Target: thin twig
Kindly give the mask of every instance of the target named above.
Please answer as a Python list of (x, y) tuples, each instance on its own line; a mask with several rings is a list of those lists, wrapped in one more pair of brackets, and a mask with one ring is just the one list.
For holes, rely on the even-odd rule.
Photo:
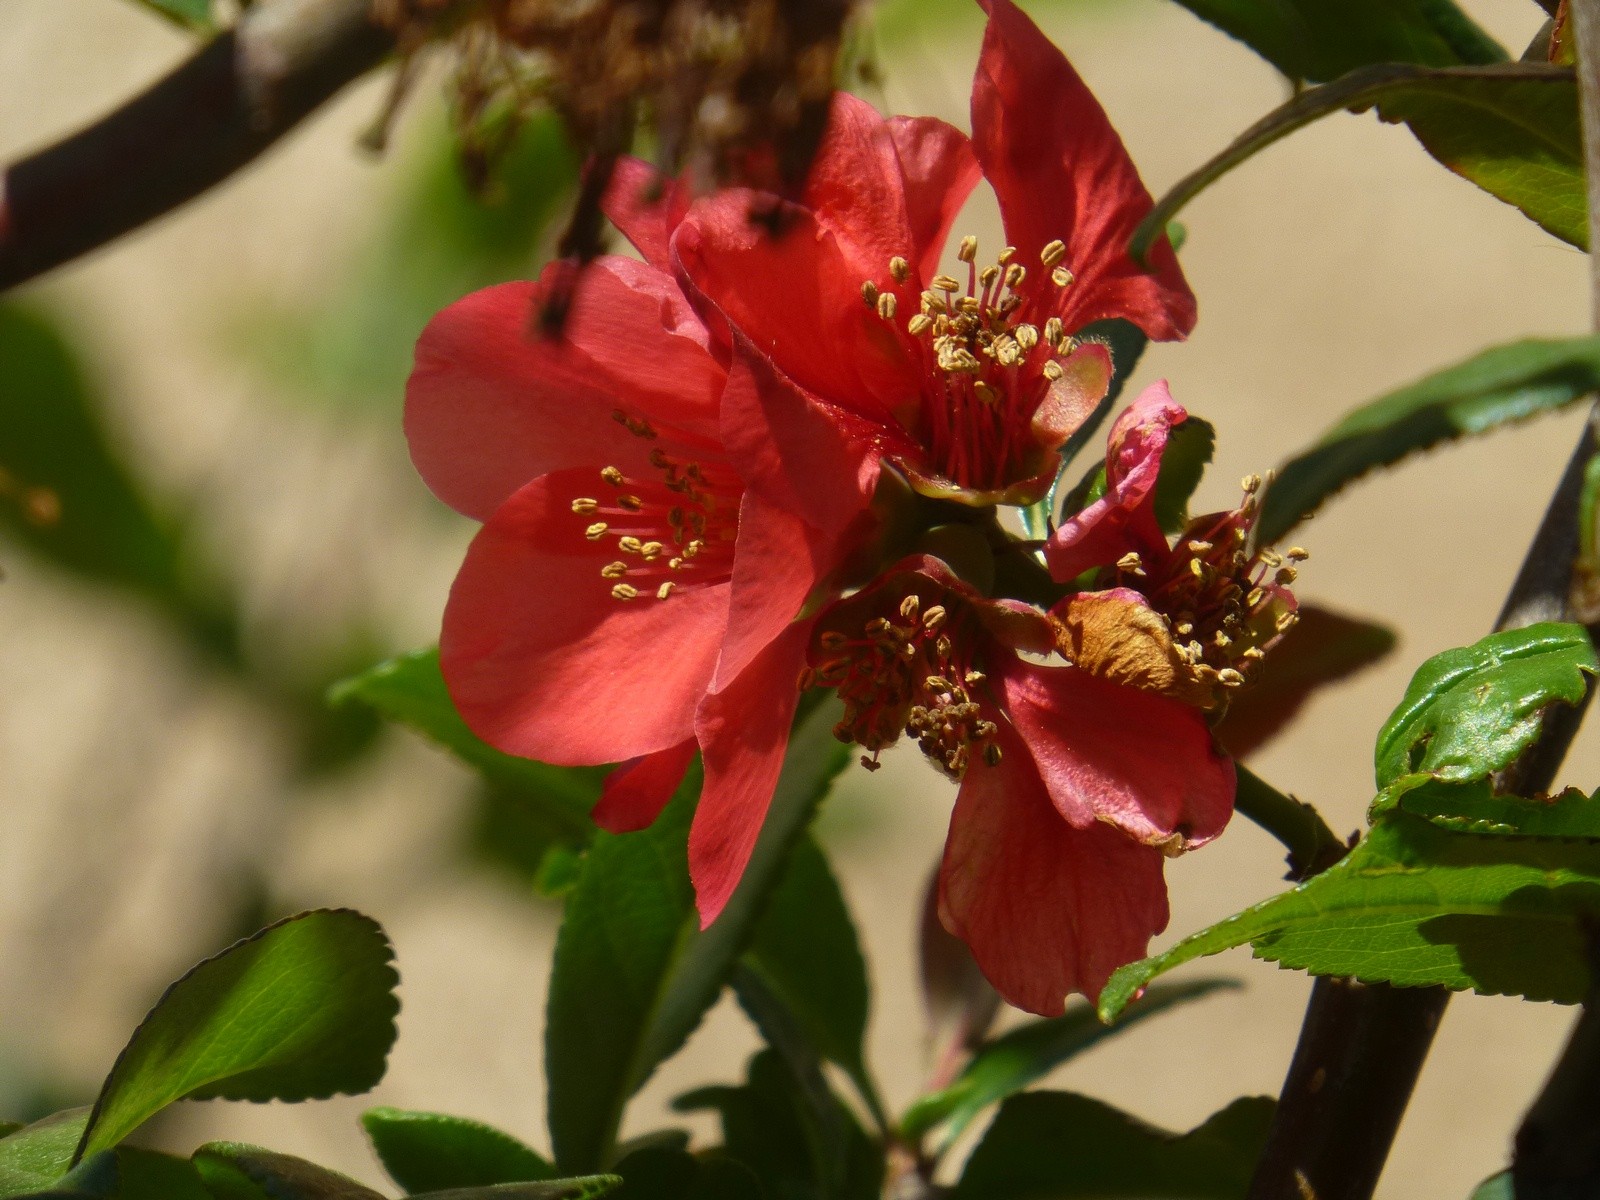
[(103, 245), (190, 200), (232, 175), (349, 83), (380, 63), (394, 47), (393, 35), (370, 21), (371, 0), (263, 0), (245, 11), (237, 26), (212, 40), (162, 80), (98, 122), (10, 166), (0, 178), (0, 292)]

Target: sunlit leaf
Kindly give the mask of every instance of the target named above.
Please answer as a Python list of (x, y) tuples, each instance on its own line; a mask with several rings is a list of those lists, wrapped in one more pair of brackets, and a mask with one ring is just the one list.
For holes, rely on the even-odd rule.
[(366, 1091), (381, 1078), (395, 1031), (397, 977), (388, 940), (375, 922), (350, 910), (317, 910), (285, 919), (199, 964), (167, 990), (132, 1036), (102, 1087), (74, 1161), (113, 1146), (167, 1105), (184, 1098), (300, 1100)]
[(555, 1169), (538, 1153), (507, 1133), (467, 1118), (381, 1107), (365, 1111), (361, 1120), (377, 1156), (392, 1179), (411, 1194), (437, 1190), (552, 1179)]
[(1600, 336), (1557, 340), (1526, 340), (1496, 347), (1378, 399), (1350, 413), (1308, 449), (1281, 467), (1263, 501), (1258, 537), (1265, 543), (1278, 541), (1340, 489), (1370, 471), (1447, 440), (1481, 433), (1574, 403), (1600, 387)]
[(74, 1151), (81, 1139), (89, 1117), (88, 1108), (75, 1108), (53, 1114), (0, 1138), (0, 1197), (8, 1198), (42, 1190), (61, 1179), (73, 1162)]
[(212, 0), (138, 0), (139, 3), (175, 23), (198, 32), (212, 31), (216, 25)]
[(1238, 1099), (1189, 1133), (1177, 1134), (1158, 1129), (1096, 1100), (1068, 1093), (1043, 1092), (1020, 1095), (1008, 1100), (965, 1167), (951, 1200), (1152, 1200), (1236, 1200), (1246, 1194), (1275, 1106), (1269, 1097)]

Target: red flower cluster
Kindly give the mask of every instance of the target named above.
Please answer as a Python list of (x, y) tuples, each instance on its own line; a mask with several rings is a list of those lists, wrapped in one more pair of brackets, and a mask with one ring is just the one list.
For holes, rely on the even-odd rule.
[[(618, 168), (606, 211), (646, 260), (602, 259), (583, 278), (561, 342), (527, 335), (551, 278), (478, 292), (441, 313), (422, 336), (407, 399), (407, 432), (418, 468), (440, 498), (481, 521), (445, 612), (441, 652), (446, 681), (464, 718), (483, 739), (508, 752), (562, 764), (625, 763), (612, 774), (594, 818), (615, 831), (653, 821), (698, 749), (706, 775), (688, 852), (703, 921), (715, 920), (739, 880), (772, 797), (801, 687), (833, 687), (846, 705), (838, 735), (875, 755), (906, 734), (959, 786), (941, 877), (941, 913), (1007, 1000), (1053, 1014), (1074, 990), (1093, 995), (1167, 923), (1163, 859), (1215, 837), (1232, 813), (1234, 767), (1214, 746), (1206, 719), (1293, 617), (1292, 565), (1249, 549), (1253, 494), (1235, 511), (1195, 520), (1170, 545), (1155, 516), (1155, 485), (1169, 431), (1187, 417), (1159, 384), (1137, 399), (1112, 429), (1103, 495), (1057, 527), (1040, 558), (994, 521), (995, 505), (1035, 503), (1057, 478), (1060, 448), (1107, 394), (1112, 361), (1085, 326), (1122, 317), (1156, 338), (1181, 338), (1194, 324), (1195, 302), (1165, 241), (1141, 269), (1125, 246), (1152, 202), (1104, 114), (1061, 54), (1009, 0), (981, 0), (990, 17), (972, 97), (972, 139), (936, 119), (881, 118), (860, 100), (841, 95), (800, 202), (730, 190), (694, 202), (635, 162)], [(957, 244), (958, 279), (938, 269), (952, 220), (981, 175), (995, 188), (1009, 245), (984, 266), (970, 237)], [(977, 553), (951, 554), (938, 526)]]

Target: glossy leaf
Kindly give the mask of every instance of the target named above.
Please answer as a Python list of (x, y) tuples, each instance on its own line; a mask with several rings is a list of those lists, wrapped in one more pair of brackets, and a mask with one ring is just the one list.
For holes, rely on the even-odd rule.
[(1271, 4), (1253, 0), (1179, 0), (1187, 9), (1246, 44), (1290, 78), (1322, 83), (1356, 68), (1377, 63), (1405, 62), (1428, 66), (1446, 66), (1467, 63), (1485, 64), (1506, 60), (1506, 52), (1450, 0), (1280, 0)]
[(1445, 784), (1428, 775), (1405, 776), (1379, 794), (1371, 810), (1374, 821), (1397, 809), (1424, 818), (1443, 829), (1511, 837), (1576, 838), (1600, 839), (1600, 794), (1589, 796), (1574, 788), (1550, 797), (1526, 797), (1494, 794), (1488, 779), (1461, 784)]
[(873, 1090), (864, 1062), (863, 1047), (869, 1008), (869, 983), (856, 931), (838, 884), (821, 849), (809, 835), (797, 843), (784, 874), (756, 928), (754, 939), (742, 961), (788, 1009), (800, 1026), (804, 1037), (820, 1056), (841, 1066), (868, 1096)]
[(1226, 713), (1214, 730), (1219, 743), (1234, 757), (1247, 757), (1287, 726), (1314, 692), (1343, 680), (1389, 655), (1395, 644), (1395, 634), (1386, 627), (1311, 604), (1300, 605), (1298, 619), (1258, 667), (1249, 686), (1238, 690), (1230, 699)]
[(285, 919), (199, 964), (165, 992), (121, 1052), (97, 1099), (74, 1161), (116, 1144), (165, 1106), (186, 1097), (293, 1101), (368, 1090), (381, 1078), (395, 1034), (397, 978), (388, 941), (375, 921), (350, 910), (317, 910)]
[(1600, 667), (1587, 633), (1582, 626), (1551, 622), (1493, 634), (1468, 647), (1449, 650), (1431, 658), (1417, 670), (1401, 702), (1379, 733), (1374, 757), (1378, 787), (1387, 787), (1404, 774), (1423, 773), (1441, 780), (1459, 782), (1483, 778), (1511, 764), (1538, 734), (1544, 707), (1555, 702), (1577, 704), (1584, 696), (1587, 678)]
[(1189, 501), (1200, 483), (1206, 467), (1212, 460), (1215, 447), (1215, 428), (1210, 422), (1191, 416), (1171, 430), (1162, 459), (1154, 500), (1156, 517), (1162, 529), (1169, 533), (1180, 532), (1189, 520)]
[(539, 1154), (509, 1134), (467, 1118), (381, 1107), (369, 1110), (360, 1118), (377, 1156), (392, 1179), (411, 1194), (450, 1188), (480, 1187), (495, 1184), (553, 1179), (555, 1168)]
[(546, 1048), (550, 1126), (558, 1168), (589, 1172), (609, 1165), (625, 1102), (685, 1040), (720, 993), (730, 971), (749, 943), (765, 904), (782, 877), (793, 848), (849, 754), (830, 734), (837, 717), (831, 705), (814, 710), (797, 728), (760, 838), (737, 891), (711, 928), (700, 930), (686, 863), (687, 832), (699, 783), (696, 770), (653, 826), (638, 833), (597, 835), (569, 901), (556, 949), (547, 1013)]
[(88, 1123), (88, 1108), (74, 1108), (50, 1115), (0, 1139), (0, 1198), (14, 1197), (41, 1190), (60, 1180), (72, 1164), (74, 1152)]
[(1258, 957), (1320, 975), (1343, 975), (1400, 985), (1434, 985), (1567, 1003), (1581, 1002), (1589, 985), (1581, 925), (1600, 905), (1600, 841), (1495, 836), (1453, 832), (1410, 814), (1394, 813), (1379, 822), (1345, 859), (1304, 883), (1186, 939), (1164, 953), (1118, 969), (1099, 999), (1100, 1014), (1109, 1020), (1152, 978), (1184, 962), (1249, 943)]
[(1534, 63), (1509, 63), (1492, 65), (1432, 68), (1400, 64), (1366, 66), (1300, 93), (1242, 133), (1230, 146), (1175, 185), (1145, 218), (1131, 240), (1134, 253), (1142, 257), (1187, 202), (1227, 172), (1286, 135), (1330, 113), (1375, 108), (1385, 121), (1408, 121), (1419, 140), (1445, 166), (1522, 211), (1551, 233), (1581, 248), (1587, 244), (1581, 146), (1577, 120), (1576, 89), (1571, 69)]
[(1017, 1096), (1007, 1101), (965, 1167), (951, 1200), (1110, 1200), (1115, 1197), (1130, 1200), (1237, 1200), (1245, 1194), (1265, 1140), (1275, 1103), (1268, 1097), (1238, 1099), (1195, 1129), (1182, 1135), (1160, 1130), (1096, 1100), (1070, 1093), (1042, 1092)]
[(1092, 1006), (1081, 1005), (1060, 1017), (1034, 1021), (1014, 1029), (982, 1046), (952, 1085), (920, 1098), (910, 1107), (900, 1125), (902, 1133), (913, 1141), (941, 1123), (946, 1126), (941, 1143), (947, 1148), (985, 1109), (1038, 1081), (1059, 1065), (1104, 1040), (1176, 1006), (1238, 984), (1228, 979), (1203, 979), (1180, 984), (1154, 986), (1113, 1025), (1103, 1024)]
[(1257, 536), (1262, 543), (1276, 542), (1349, 483), (1376, 468), (1386, 466), (1443, 441), (1483, 433), (1574, 402), (1600, 387), (1600, 336), (1556, 340), (1530, 339), (1495, 347), (1362, 406), (1344, 418), (1311, 447), (1281, 467), (1264, 499)]

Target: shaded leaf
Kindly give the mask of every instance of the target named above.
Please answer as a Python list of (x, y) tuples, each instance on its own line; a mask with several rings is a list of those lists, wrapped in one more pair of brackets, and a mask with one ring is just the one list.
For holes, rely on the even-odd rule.
[(165, 1153), (124, 1145), (114, 1151), (119, 1177), (117, 1200), (213, 1200), (192, 1162), (188, 1159)]
[(920, 1097), (908, 1110), (900, 1125), (902, 1133), (913, 1141), (941, 1123), (947, 1126), (941, 1142), (947, 1149), (983, 1110), (1041, 1079), (1060, 1064), (1100, 1042), (1170, 1008), (1238, 984), (1228, 979), (1208, 979), (1153, 987), (1114, 1025), (1103, 1024), (1092, 1006), (1081, 1005), (1060, 1017), (1034, 1021), (1012, 1030), (983, 1046), (950, 1087)]
[(1136, 231), (1130, 246), (1141, 258), (1183, 206), (1217, 179), (1275, 141), (1332, 112), (1376, 108), (1381, 119), (1411, 122), (1413, 133), (1443, 165), (1520, 210), (1557, 237), (1583, 249), (1587, 243), (1583, 175), (1574, 78), (1571, 69), (1534, 63), (1432, 68), (1407, 65), (1373, 65), (1353, 70), (1333, 81), (1300, 93), (1245, 131), (1223, 151), (1179, 182), (1161, 198)]
[(1585, 692), (1588, 677), (1597, 671), (1596, 653), (1583, 626), (1549, 622), (1493, 634), (1468, 647), (1448, 650), (1426, 661), (1414, 675), (1402, 700), (1379, 733), (1374, 755), (1378, 787), (1386, 787), (1403, 775), (1421, 772), (1445, 781), (1459, 782), (1486, 777), (1512, 763), (1538, 734), (1544, 706), (1556, 702), (1578, 704)]
[(655, 1147), (638, 1150), (629, 1154), (618, 1164), (617, 1171), (623, 1182), (609, 1200), (768, 1200), (756, 1176), (744, 1165), (724, 1158), (708, 1157), (698, 1158), (681, 1150)]
[(1264, 544), (1278, 541), (1347, 484), (1378, 467), (1390, 465), (1442, 441), (1477, 434), (1573, 403), (1600, 387), (1600, 336), (1557, 340), (1530, 339), (1491, 348), (1467, 360), (1386, 395), (1350, 413), (1307, 450), (1280, 468), (1263, 501), (1257, 537)]
[(1511, 1172), (1507, 1170), (1499, 1173), (1483, 1181), (1473, 1192), (1469, 1200), (1517, 1200)]
[(1259, 666), (1249, 685), (1231, 696), (1224, 717), (1214, 731), (1219, 743), (1234, 757), (1246, 757), (1275, 736), (1294, 718), (1313, 692), (1344, 679), (1384, 658), (1395, 647), (1395, 634), (1386, 627), (1311, 604), (1300, 605), (1297, 620)]
[(1255, 0), (1179, 0), (1187, 9), (1246, 44), (1292, 79), (1323, 83), (1356, 68), (1377, 63), (1412, 63), (1428, 66), (1448, 66), (1466, 63), (1485, 64), (1506, 60), (1506, 52), (1450, 0), (1280, 0), (1271, 4)]
[(193, 1155), (191, 1161), (216, 1200), (386, 1200), (381, 1194), (343, 1175), (302, 1159), (243, 1143), (214, 1142), (201, 1146)]
[(1180, 942), (1165, 953), (1119, 968), (1100, 997), (1100, 1013), (1109, 1020), (1152, 978), (1184, 962), (1250, 942), (1256, 956), (1319, 975), (1343, 975), (1400, 985), (1434, 985), (1567, 1003), (1581, 1002), (1589, 985), (1581, 924), (1600, 913), (1600, 841), (1495, 836), (1453, 832), (1406, 813), (1393, 813), (1378, 823), (1345, 859), (1306, 882)]
[(946, 931), (939, 914), (939, 870), (935, 868), (926, 881), (919, 927), (919, 973), (928, 1025), (929, 1041), (935, 1061), (944, 1061), (945, 1055), (976, 1050), (998, 1014), (1000, 995), (983, 975), (965, 942)]
[(1600, 839), (1600, 798), (1571, 788), (1553, 797), (1526, 797), (1494, 794), (1488, 780), (1478, 780), (1465, 784), (1445, 784), (1426, 774), (1403, 777), (1379, 794), (1370, 813), (1374, 821), (1397, 809), (1424, 818), (1445, 829), (1512, 837), (1583, 838)]
[(416, 1194), (415, 1200), (589, 1200), (614, 1194), (623, 1181), (617, 1175), (594, 1175), (532, 1182), (510, 1183)]
[(301, 1100), (368, 1090), (381, 1078), (395, 1034), (394, 1017), (398, 1010), (391, 946), (375, 921), (350, 910), (317, 910), (285, 919), (199, 964), (167, 990), (122, 1050), (97, 1099), (73, 1161), (117, 1144), (152, 1115), (181, 1098), (205, 1098)]
[(850, 754), (830, 733), (837, 718), (831, 701), (799, 722), (757, 845), (737, 890), (714, 925), (701, 931), (686, 863), (687, 834), (699, 785), (698, 770), (692, 770), (679, 794), (649, 829), (624, 835), (598, 834), (568, 901), (556, 949), (547, 1013), (546, 1046), (550, 1128), (558, 1167), (571, 1171), (596, 1170), (609, 1164), (625, 1102), (688, 1037), (716, 998), (750, 938), (796, 842)]
[(391, 1178), (409, 1193), (551, 1179), (555, 1174), (554, 1167), (535, 1151), (512, 1136), (483, 1123), (459, 1117), (379, 1106), (364, 1113), (361, 1120), (376, 1153)]
[(1186, 1135), (1163, 1131), (1095, 1100), (1069, 1093), (1042, 1092), (1017, 1096), (1007, 1101), (964, 1169), (952, 1200), (1109, 1200), (1114, 1197), (1173, 1200), (1236, 1200), (1245, 1195), (1271, 1119), (1275, 1102), (1264, 1096), (1238, 1099)]
[(1155, 514), (1162, 529), (1169, 534), (1181, 531), (1189, 521), (1188, 502), (1201, 481), (1206, 467), (1212, 460), (1215, 447), (1215, 427), (1201, 418), (1191, 416), (1171, 430), (1162, 458), (1154, 499)]

